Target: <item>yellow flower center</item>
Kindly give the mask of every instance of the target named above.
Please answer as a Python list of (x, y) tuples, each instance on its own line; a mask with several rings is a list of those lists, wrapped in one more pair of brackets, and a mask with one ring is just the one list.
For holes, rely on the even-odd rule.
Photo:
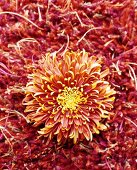
[(62, 89), (62, 92), (58, 95), (57, 100), (58, 103), (61, 107), (62, 105), (62, 109), (63, 113), (64, 111), (69, 109), (71, 112), (76, 111), (77, 111), (78, 105), (79, 104), (84, 103), (82, 102), (86, 102), (86, 98), (84, 97), (83, 96), (82, 92), (81, 92), (75, 87), (71, 88), (69, 87), (65, 87), (63, 91)]

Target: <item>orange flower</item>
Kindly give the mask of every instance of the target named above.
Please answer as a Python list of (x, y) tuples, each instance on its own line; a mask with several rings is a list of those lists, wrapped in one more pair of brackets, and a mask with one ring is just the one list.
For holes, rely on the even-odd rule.
[(104, 130), (108, 127), (105, 124), (101, 123), (103, 118), (109, 118), (110, 114), (110, 110), (114, 107), (112, 104), (115, 98), (113, 96), (115, 92), (110, 86), (108, 82), (103, 79), (109, 72), (108, 68), (102, 72), (101, 67), (100, 61), (94, 56), (89, 57), (87, 52), (83, 51), (81, 52), (66, 52), (61, 60), (58, 59), (55, 53), (52, 57), (49, 53), (40, 61), (40, 69), (35, 69), (34, 73), (30, 75), (30, 82), (28, 82), (26, 89), (26, 96), (23, 103), (27, 106), (25, 112), (28, 112), (28, 119), (32, 122), (34, 122), (34, 126), (44, 125), (42, 129), (40, 129), (39, 134), (43, 135), (48, 137), (49, 142), (56, 134), (58, 143), (60, 144), (68, 139), (73, 139), (74, 143), (85, 138), (88, 140), (92, 140), (92, 134), (95, 133), (99, 134), (99, 130)]

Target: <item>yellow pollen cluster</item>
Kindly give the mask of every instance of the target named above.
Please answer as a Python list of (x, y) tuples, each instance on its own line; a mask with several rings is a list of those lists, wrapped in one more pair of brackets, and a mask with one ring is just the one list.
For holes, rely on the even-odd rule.
[(73, 111), (76, 112), (78, 107), (78, 104), (80, 104), (84, 102), (84, 103), (86, 102), (86, 98), (85, 97), (81, 97), (83, 96), (82, 92), (80, 92), (76, 87), (70, 88), (72, 87), (65, 87), (63, 91), (62, 89), (62, 92), (58, 95), (57, 100), (58, 104), (62, 107), (62, 112), (66, 110), (70, 110), (72, 114)]

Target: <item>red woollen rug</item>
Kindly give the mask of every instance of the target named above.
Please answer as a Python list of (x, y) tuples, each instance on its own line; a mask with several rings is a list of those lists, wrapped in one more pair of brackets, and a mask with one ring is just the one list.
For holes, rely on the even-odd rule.
[(32, 0), (1, 0), (0, 3), (0, 170), (108, 170), (136, 170), (137, 164), (137, 57), (137, 0)]

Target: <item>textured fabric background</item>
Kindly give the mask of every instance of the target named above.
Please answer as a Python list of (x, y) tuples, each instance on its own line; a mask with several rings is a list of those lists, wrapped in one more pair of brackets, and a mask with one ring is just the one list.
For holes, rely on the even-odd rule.
[[(135, 170), (137, 163), (137, 151), (136, 147), (137, 143), (137, 59), (137, 0), (43, 0), (1, 0), (0, 3), (0, 170), (68, 170), (72, 168), (74, 170)], [(56, 52), (61, 55), (67, 50), (71, 50), (75, 51), (84, 49), (91, 55), (102, 57), (103, 61), (103, 68), (110, 68), (110, 73), (107, 79), (117, 92), (113, 110), (114, 114), (108, 122), (110, 126), (108, 130), (102, 132), (98, 135), (94, 135), (93, 142), (88, 142), (85, 140), (75, 145), (69, 142), (62, 146), (58, 146), (54, 138), (47, 146), (45, 137), (38, 137), (37, 129), (27, 122), (25, 110), (25, 106), (21, 105), (25, 95), (24, 90), (28, 81), (28, 77), (34, 67), (38, 65), (38, 60), (48, 52), (52, 53)]]

